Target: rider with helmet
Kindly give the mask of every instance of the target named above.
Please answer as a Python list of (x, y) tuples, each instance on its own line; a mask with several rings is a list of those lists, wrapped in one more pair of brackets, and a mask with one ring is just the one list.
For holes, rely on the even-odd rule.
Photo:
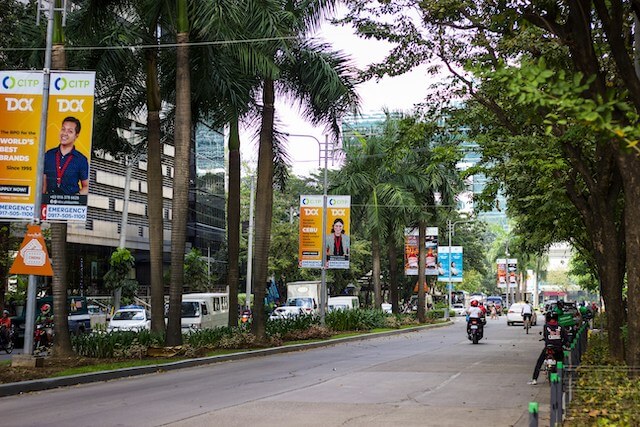
[[(476, 300), (472, 300), (469, 307), (465, 310), (467, 317), (467, 333), (469, 330), (469, 319), (475, 318), (481, 320), (484, 315), (483, 310), (479, 306), (479, 302)], [(480, 320), (479, 324), (481, 329), (483, 324)]]
[(9, 316), (9, 311), (5, 309), (2, 314), (2, 316), (0, 319), (0, 330), (2, 334), (2, 339), (5, 343), (9, 342), (10, 336), (11, 326), (12, 324), (11, 319)]
[(545, 342), (545, 348), (543, 348), (535, 366), (532, 379), (532, 380), (527, 383), (531, 385), (536, 385), (540, 370), (545, 359), (547, 346), (553, 346), (555, 361), (562, 361), (564, 357), (564, 348), (569, 342), (567, 331), (564, 327), (558, 324), (558, 316), (557, 312), (552, 310), (547, 312), (545, 318), (546, 323), (543, 328), (543, 339)]

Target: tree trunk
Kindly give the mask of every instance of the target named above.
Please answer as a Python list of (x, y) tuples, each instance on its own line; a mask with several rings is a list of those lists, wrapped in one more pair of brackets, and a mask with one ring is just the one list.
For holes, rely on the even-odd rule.
[[(397, 248), (395, 240), (392, 236), (388, 244), (389, 272), (389, 276), (390, 298), (392, 307), (392, 311), (394, 314), (399, 313), (398, 279), (398, 269)], [(393, 230), (391, 226), (389, 232), (393, 236)]]
[(163, 248), (163, 216), (162, 163), (161, 158), (163, 145), (161, 141), (160, 112), (161, 107), (159, 86), (157, 76), (157, 49), (147, 49), (145, 53), (146, 83), (147, 97), (147, 121), (148, 133), (147, 156), (148, 214), (149, 230), (150, 264), (151, 296), (151, 309), (152, 331), (163, 335), (165, 331), (164, 310)]
[[(62, 223), (55, 223), (51, 225), (52, 259), (53, 274), (52, 285), (54, 316), (54, 332), (55, 336), (53, 350), (53, 354), (58, 357), (68, 357), (73, 355), (68, 324), (68, 316), (69, 308), (67, 304), (68, 282), (67, 272), (69, 264), (67, 246), (67, 233), (68, 227), (66, 222)], [(54, 21), (56, 37), (52, 51), (51, 65), (52, 69), (61, 70), (66, 69), (66, 55), (63, 42), (62, 29), (59, 12), (55, 12), (57, 17)]]
[[(628, 345), (626, 358), (628, 366), (635, 368), (640, 367), (640, 307), (638, 303), (640, 299), (640, 266), (638, 262), (640, 258), (640, 203), (640, 166), (637, 155), (620, 149), (617, 158), (620, 171), (622, 176), (626, 203), (624, 219), (625, 223), (625, 234), (627, 278), (627, 298), (628, 316), (627, 320), (628, 340)], [(636, 376), (640, 376), (640, 372), (630, 371)], [(610, 308), (607, 304), (607, 313)]]
[(240, 146), (239, 127), (238, 118), (235, 117), (230, 123), (229, 146), (229, 159), (228, 172), (229, 178), (227, 204), (227, 227), (228, 269), (229, 301), (230, 301), (228, 327), (238, 327), (238, 311), (239, 265), (240, 231), (240, 189), (241, 167)]
[(425, 292), (424, 285), (426, 281), (425, 266), (426, 268), (425, 248), (426, 234), (426, 224), (421, 220), (418, 225), (419, 229), (418, 247), (419, 249), (418, 255), (419, 259), (418, 266), (418, 299), (417, 316), (420, 323), (426, 323), (425, 302)]
[(264, 310), (264, 301), (268, 271), (268, 261), (272, 215), (273, 183), (273, 131), (275, 110), (274, 105), (274, 82), (270, 79), (264, 79), (262, 121), (261, 125), (257, 177), (255, 224), (255, 232), (254, 273), (252, 286), (254, 290), (253, 331), (258, 341), (266, 341), (266, 318)]
[(172, 211), (173, 212), (171, 242), (171, 277), (169, 297), (169, 308), (166, 341), (166, 346), (177, 346), (182, 344), (181, 321), (181, 307), (184, 279), (184, 268), (187, 220), (188, 214), (190, 186), (191, 118), (190, 71), (189, 59), (188, 32), (179, 32), (177, 37), (176, 100), (175, 135), (174, 134), (175, 153), (174, 163), (175, 169), (173, 188)]
[(372, 283), (374, 294), (374, 308), (379, 309), (381, 308), (382, 300), (381, 284), (380, 280), (381, 266), (380, 255), (381, 249), (378, 235), (375, 230), (372, 234)]

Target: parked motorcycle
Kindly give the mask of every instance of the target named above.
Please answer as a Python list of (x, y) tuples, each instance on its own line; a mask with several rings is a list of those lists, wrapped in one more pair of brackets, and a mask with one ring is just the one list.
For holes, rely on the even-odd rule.
[(53, 324), (46, 323), (44, 324), (37, 324), (36, 329), (34, 335), (34, 346), (33, 355), (38, 356), (44, 356), (49, 354), (54, 341), (52, 341), (53, 335)]
[(480, 319), (476, 318), (470, 318), (467, 324), (467, 329), (468, 339), (472, 341), (474, 345), (478, 343), (483, 337), (483, 326)]
[(16, 333), (14, 325), (11, 325), (8, 336), (8, 338), (5, 338), (5, 334), (6, 326), (2, 325), (0, 328), (0, 347), (8, 354), (12, 353), (15, 346), (16, 337)]
[(557, 373), (557, 363), (563, 360), (564, 355), (562, 351), (557, 351), (557, 347), (550, 344), (545, 345), (545, 358), (543, 364), (543, 368), (548, 383), (551, 384), (550, 378), (552, 373)]

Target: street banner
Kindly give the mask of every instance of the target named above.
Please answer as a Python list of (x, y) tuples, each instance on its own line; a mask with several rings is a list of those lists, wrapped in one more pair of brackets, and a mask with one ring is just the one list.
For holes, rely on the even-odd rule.
[(439, 264), (438, 255), (438, 227), (427, 227), (425, 235), (426, 257), (426, 264), (425, 262), (426, 270), (425, 275), (437, 276), (439, 275), (438, 264)]
[(405, 275), (410, 276), (417, 276), (418, 274), (419, 249), (418, 242), (418, 228), (405, 228), (404, 237), (404, 263)]
[(43, 235), (39, 225), (29, 225), (27, 231), (18, 251), (15, 259), (10, 270), (10, 274), (36, 275), (45, 276), (53, 276), (53, 271)]
[[(418, 228), (405, 228), (405, 246), (404, 251), (405, 271), (405, 275), (410, 276), (418, 276)], [(438, 227), (427, 227), (425, 237), (425, 274), (436, 276), (439, 274), (438, 267)]]
[(34, 208), (36, 191), (38, 157), (40, 140), (40, 127), (42, 110), (43, 84), (44, 80), (42, 72), (19, 71), (0, 71), (0, 218), (5, 218), (11, 220), (32, 220), (35, 216)]
[(323, 230), (322, 223), (323, 195), (300, 195), (299, 220), (299, 257), (298, 255), (299, 268), (322, 268), (322, 242)]
[(506, 259), (498, 259), (496, 260), (497, 268), (497, 284), (499, 288), (503, 288), (506, 289), (507, 285), (507, 263)]
[(442, 246), (438, 248), (439, 268), (439, 272), (438, 281), (447, 282), (463, 282), (463, 246), (458, 246), (446, 247)]
[(349, 269), (350, 247), (350, 196), (327, 196), (327, 226), (325, 247), (327, 255), (327, 269)]
[(44, 160), (44, 175), (42, 209), (41, 216), (43, 220), (55, 222), (60, 221), (86, 221), (87, 213), (87, 202), (89, 191), (89, 166), (91, 159), (94, 104), (95, 72), (71, 72), (53, 71), (51, 75), (51, 80), (47, 124), (46, 152)]
[(508, 276), (509, 288), (517, 288), (518, 286), (518, 280), (517, 263), (517, 259), (508, 259)]

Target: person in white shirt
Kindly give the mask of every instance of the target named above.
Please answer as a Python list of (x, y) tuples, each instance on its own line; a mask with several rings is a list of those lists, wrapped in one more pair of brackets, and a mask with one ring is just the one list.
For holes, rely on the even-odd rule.
[[(522, 307), (521, 314), (523, 318), (523, 323), (526, 323), (527, 319), (528, 319), (530, 325), (531, 321), (532, 315), (533, 310), (531, 305), (526, 300), (525, 303)], [(523, 327), (526, 329), (526, 326)]]

